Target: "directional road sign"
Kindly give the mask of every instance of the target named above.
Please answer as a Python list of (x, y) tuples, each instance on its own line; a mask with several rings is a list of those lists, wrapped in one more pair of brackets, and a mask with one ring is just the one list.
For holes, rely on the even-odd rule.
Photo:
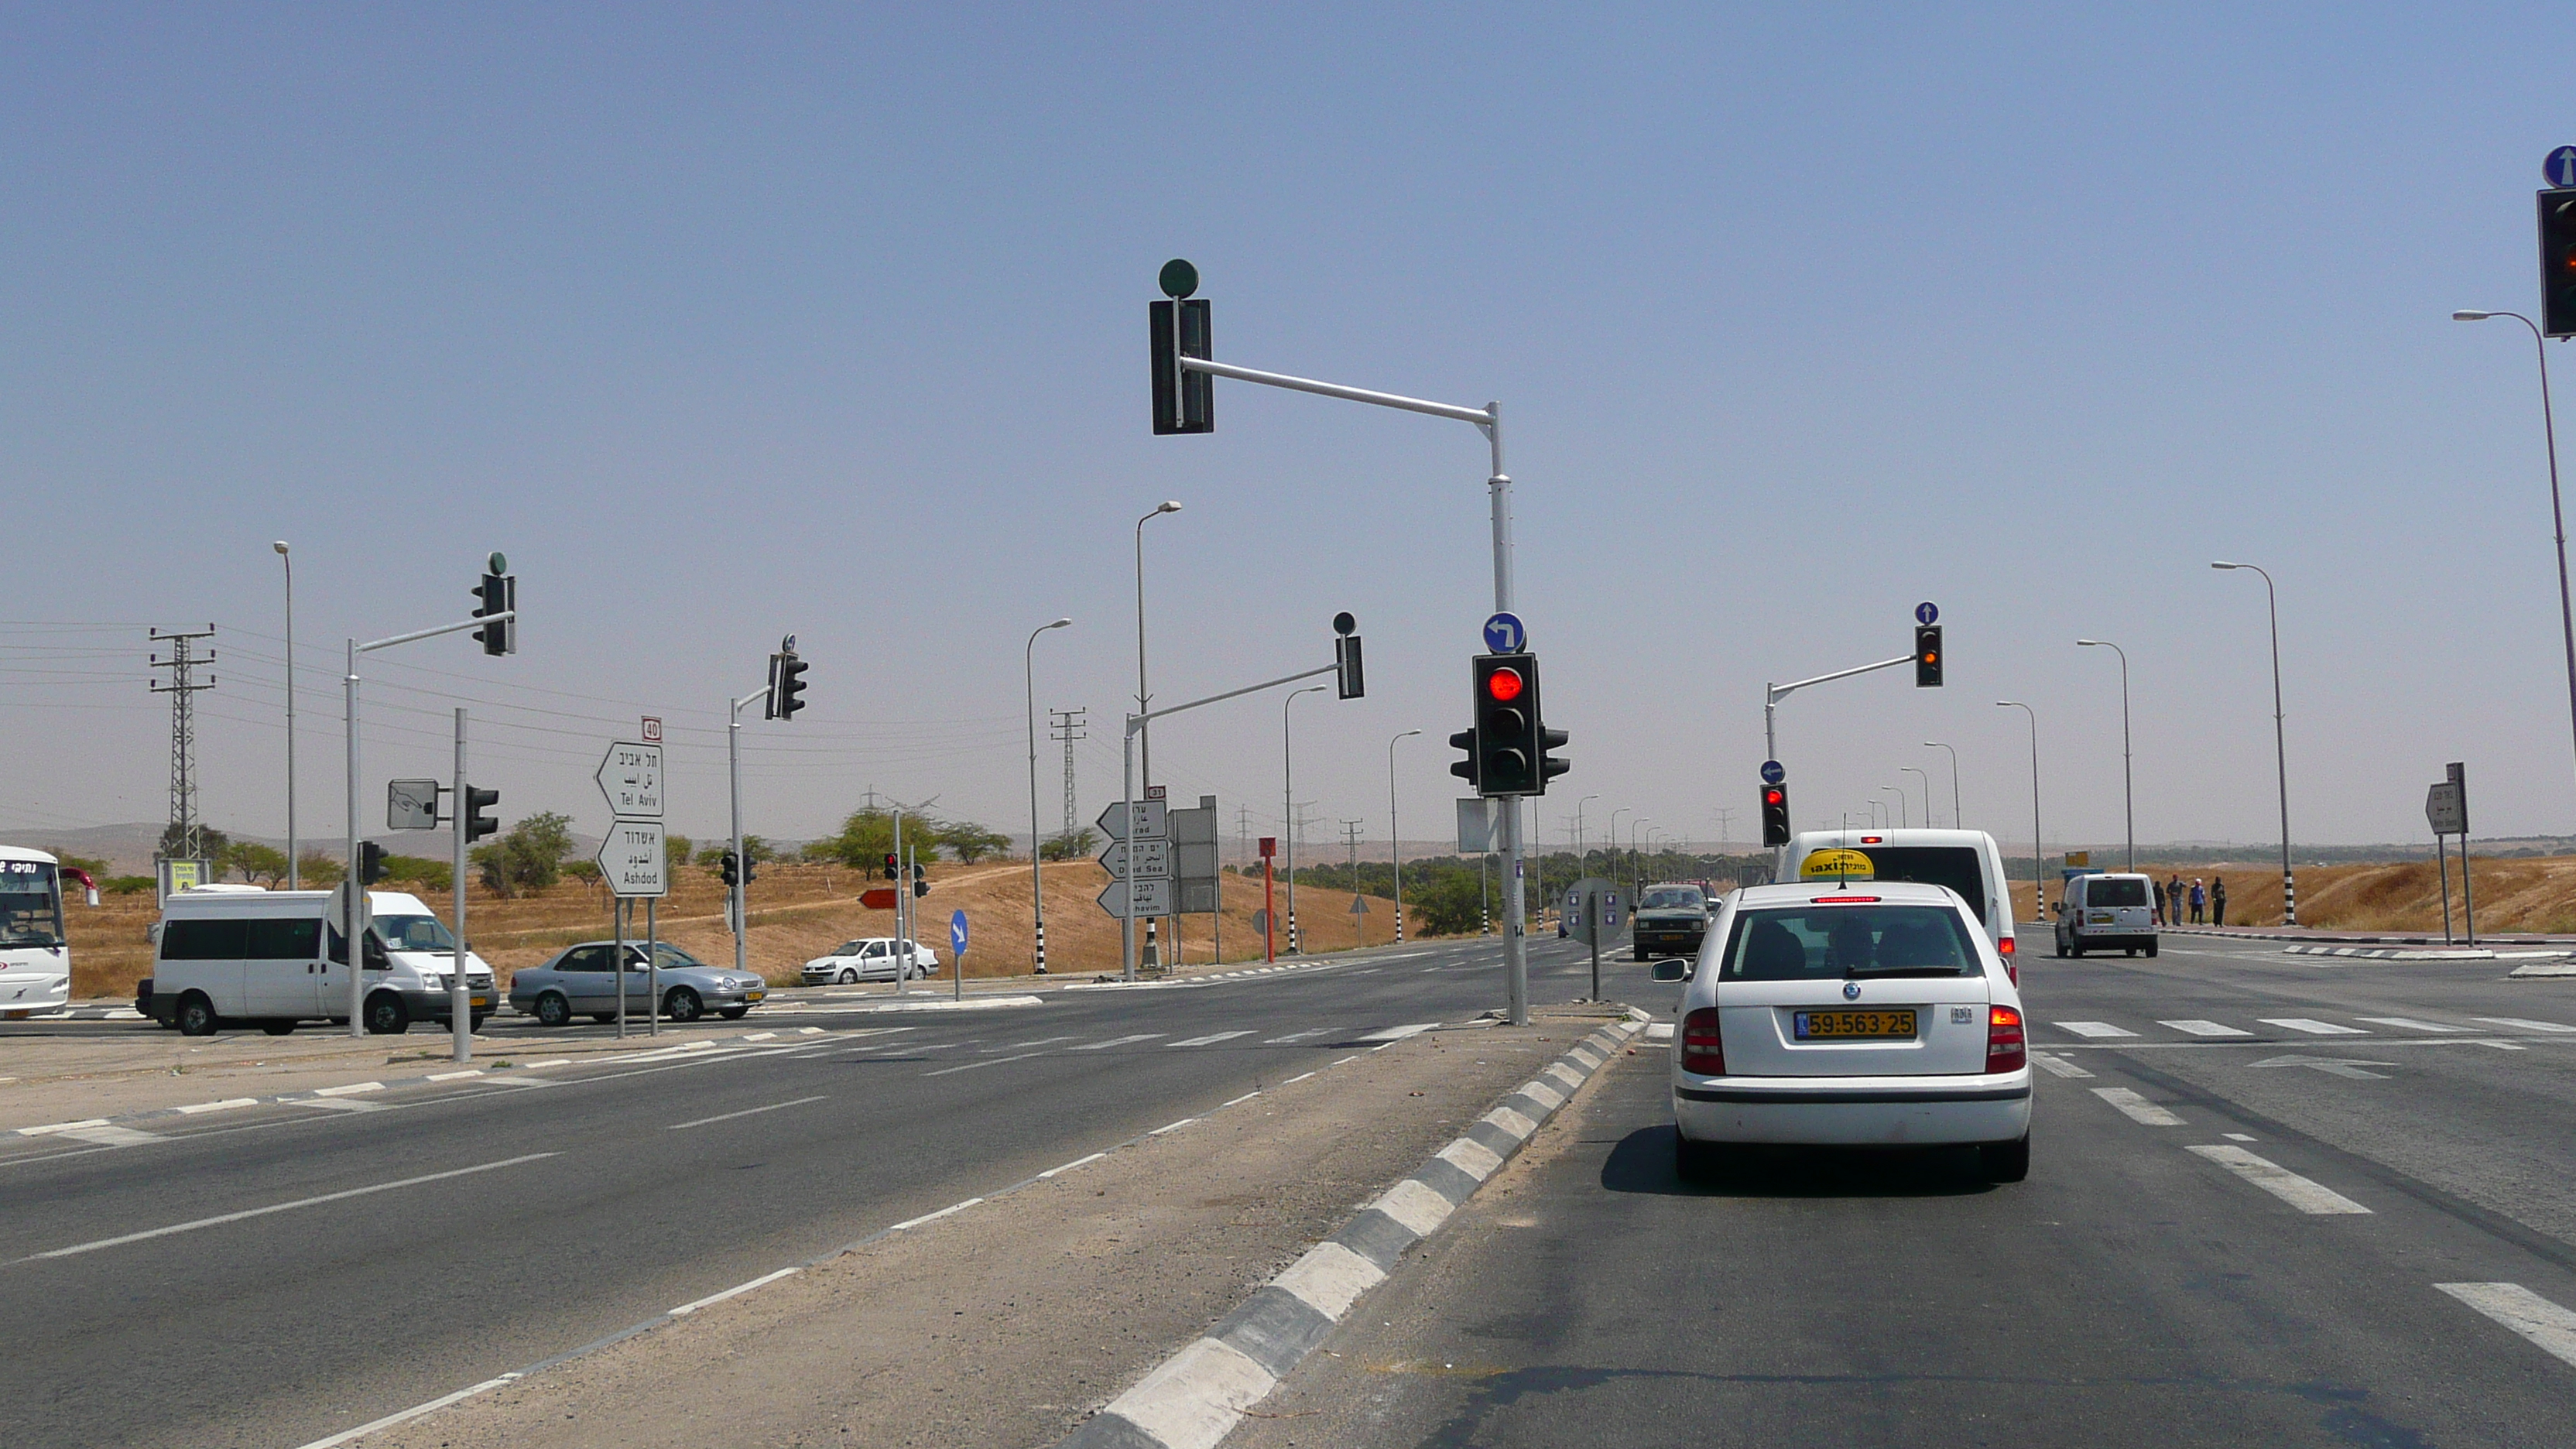
[(953, 912), (949, 924), (952, 953), (960, 959), (967, 953), (969, 938), (968, 918), (962, 908)]
[[(1158, 918), (1174, 914), (1174, 884), (1170, 879), (1136, 881), (1132, 884), (1135, 918)], [(1111, 917), (1128, 917), (1131, 883), (1114, 881), (1098, 896), (1098, 903)]]
[(1936, 622), (1940, 614), (1936, 605), (1929, 601), (1918, 603), (1915, 613), (1918, 624), (1928, 627)]
[(2550, 152), (2544, 163), (2544, 175), (2551, 187), (2562, 188), (2576, 187), (2576, 146), (2562, 146)]
[(899, 899), (897, 891), (891, 887), (869, 889), (859, 897), (860, 904), (868, 910), (891, 911), (897, 908)]
[(1167, 803), (1159, 798), (1133, 802), (1137, 826), (1131, 833), (1123, 814), (1126, 807), (1124, 802), (1113, 802), (1105, 808), (1095, 824), (1111, 840), (1126, 840), (1132, 835), (1140, 839), (1163, 839), (1168, 837)]
[(1172, 843), (1168, 839), (1148, 839), (1132, 841), (1112, 841), (1097, 858), (1115, 880), (1127, 879), (1132, 868), (1135, 878), (1142, 880), (1162, 880), (1174, 877)]
[(1777, 760), (1767, 760), (1760, 766), (1760, 774), (1764, 784), (1779, 785), (1785, 781), (1785, 769)]
[(610, 745), (594, 777), (617, 819), (661, 819), (663, 815), (663, 746), (657, 743), (617, 742)]
[(2465, 835), (2468, 829), (2463, 785), (2446, 781), (2435, 783), (2429, 787), (2425, 810), (2431, 830), (2438, 835)]
[(439, 785), (435, 779), (391, 780), (388, 786), (388, 828), (395, 830), (428, 830), (437, 827)]
[(660, 821), (618, 821), (610, 827), (595, 859), (614, 896), (621, 898), (659, 898), (668, 893), (664, 827)]
[(1348, 911), (1349, 914), (1358, 915), (1370, 914), (1370, 909), (1364, 897), (1355, 893)]
[(1490, 653), (1521, 653), (1526, 645), (1526, 631), (1522, 622), (1515, 614), (1508, 612), (1496, 612), (1483, 623), (1483, 636)]

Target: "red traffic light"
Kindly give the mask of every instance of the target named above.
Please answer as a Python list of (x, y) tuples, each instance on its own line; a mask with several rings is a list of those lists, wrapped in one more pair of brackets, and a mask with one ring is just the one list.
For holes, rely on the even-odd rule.
[(1524, 679), (1517, 670), (1507, 667), (1495, 668), (1487, 677), (1486, 685), (1489, 695), (1497, 701), (1509, 702), (1518, 698), (1524, 692)]
[(1783, 803), (1785, 799), (1785, 791), (1776, 786), (1767, 788), (1764, 793), (1764, 804), (1771, 806), (1777, 806)]

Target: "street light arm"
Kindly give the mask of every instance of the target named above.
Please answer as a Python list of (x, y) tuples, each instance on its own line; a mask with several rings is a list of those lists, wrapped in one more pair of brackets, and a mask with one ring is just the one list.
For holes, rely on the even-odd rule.
[(1178, 359), (1181, 369), (1329, 397), (1471, 422), (1488, 428), (1497, 421), (1494, 410), (1465, 407), (1238, 366), (1208, 359), (1185, 357)]

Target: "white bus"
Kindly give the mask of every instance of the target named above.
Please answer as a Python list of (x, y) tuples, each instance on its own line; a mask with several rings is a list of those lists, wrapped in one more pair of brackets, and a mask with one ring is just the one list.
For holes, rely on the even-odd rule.
[(45, 850), (0, 845), (0, 1019), (19, 1020), (34, 1014), (59, 1012), (68, 1006), (70, 967), (57, 858)]

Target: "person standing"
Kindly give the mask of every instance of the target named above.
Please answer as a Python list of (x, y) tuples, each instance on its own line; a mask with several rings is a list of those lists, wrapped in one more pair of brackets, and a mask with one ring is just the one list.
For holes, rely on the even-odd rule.
[(2225, 922), (2227, 896), (2222, 877), (2213, 876), (2211, 884), (2210, 899), (2213, 925), (2223, 926)]
[(2153, 900), (2153, 922), (2159, 926), (2170, 924), (2166, 912), (2166, 886), (2162, 881), (2151, 881)]
[(2191, 922), (2196, 925), (2202, 923), (2206, 901), (2206, 893), (2204, 885), (2200, 878), (2194, 878), (2189, 889), (2190, 915)]
[(2177, 871), (2167, 886), (2168, 924), (2181, 925), (2185, 920), (2185, 887)]

